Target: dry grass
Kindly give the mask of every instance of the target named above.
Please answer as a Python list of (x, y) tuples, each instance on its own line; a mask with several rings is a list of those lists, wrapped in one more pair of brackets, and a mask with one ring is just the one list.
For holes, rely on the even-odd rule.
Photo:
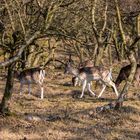
[[(140, 95), (137, 95), (140, 91), (139, 89), (135, 89), (132, 87), (128, 95), (128, 99), (124, 102), (124, 106), (121, 110), (117, 111), (111, 111), (100, 113), (96, 113), (95, 108), (99, 106), (103, 105), (117, 98), (110, 88), (103, 94), (104, 99), (98, 99), (91, 97), (87, 94), (85, 94), (85, 98), (81, 99), (77, 98), (79, 95), (79, 87), (64, 86), (65, 82), (69, 84), (70, 76), (64, 76), (61, 72), (57, 72), (53, 74), (48, 74), (45, 83), (45, 99), (40, 101), (39, 95), (40, 97), (39, 90), (36, 86), (33, 86), (33, 93), (30, 97), (26, 92), (21, 96), (19, 96), (19, 83), (15, 82), (14, 90), (12, 98), (9, 104), (10, 108), (13, 113), (11, 116), (4, 117), (0, 115), (0, 140), (23, 140), (21, 139), (37, 140), (41, 139), (48, 140), (107, 140), (140, 140)], [(4, 89), (5, 81), (1, 79), (0, 89), (1, 93), (0, 95), (0, 99), (2, 98), (2, 94)], [(100, 88), (96, 89), (96, 93), (99, 93)], [(35, 118), (29, 119), (32, 115)]]

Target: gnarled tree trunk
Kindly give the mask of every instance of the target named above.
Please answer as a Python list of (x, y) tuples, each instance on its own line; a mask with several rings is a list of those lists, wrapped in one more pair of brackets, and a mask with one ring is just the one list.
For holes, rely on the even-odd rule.
[(0, 105), (0, 112), (3, 114), (9, 114), (10, 112), (8, 108), (8, 102), (10, 99), (12, 95), (13, 85), (13, 79), (14, 81), (13, 74), (13, 70), (15, 63), (13, 63), (9, 65), (8, 68), (8, 72), (6, 84), (5, 88), (4, 97), (3, 95), (2, 101)]

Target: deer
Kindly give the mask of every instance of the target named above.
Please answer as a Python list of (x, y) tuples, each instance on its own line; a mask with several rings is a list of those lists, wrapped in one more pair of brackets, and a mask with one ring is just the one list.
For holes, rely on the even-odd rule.
[(14, 71), (14, 77), (19, 80), (20, 84), (20, 95), (22, 95), (23, 84), (24, 85), (28, 85), (28, 93), (30, 96), (31, 90), (31, 84), (35, 84), (38, 85), (41, 91), (41, 99), (45, 98), (44, 97), (44, 90), (43, 85), (45, 77), (45, 70), (41, 69), (43, 68), (37, 67), (36, 68), (32, 68), (24, 70), (20, 72), (21, 71)]
[(102, 68), (97, 66), (91, 67), (85, 67), (79, 70), (79, 69), (72, 67), (71, 63), (69, 61), (65, 64), (65, 68), (64, 73), (67, 74), (71, 74), (78, 78), (82, 83), (82, 92), (80, 96), (81, 99), (84, 95), (85, 88), (87, 87), (89, 92), (93, 95), (96, 96), (96, 95), (91, 89), (91, 81), (98, 81), (102, 83), (103, 87), (101, 91), (98, 96), (99, 99), (102, 95), (107, 85), (109, 85), (113, 88), (115, 92), (117, 97), (118, 97), (119, 94), (116, 87), (114, 82), (112, 80), (112, 71), (104, 68), (103, 66)]
[[(121, 69), (116, 79), (115, 83), (117, 87), (120, 85), (123, 80), (125, 80), (126, 81), (130, 74), (131, 69), (131, 65), (127, 65), (127, 66), (121, 68)], [(137, 64), (136, 72), (134, 76), (134, 80), (140, 87), (140, 64)]]
[[(78, 67), (78, 68), (80, 72), (83, 68), (88, 67), (93, 67), (94, 66), (92, 60), (87, 60), (85, 61), (80, 63)], [(74, 76), (73, 78), (72, 76), (72, 84), (74, 87), (78, 85), (79, 87), (81, 85), (81, 81), (77, 78), (79, 77)]]
[(74, 76), (73, 78), (72, 76), (72, 84), (75, 88), (78, 84), (79, 87), (81, 84), (81, 83), (78, 78), (79, 77)]

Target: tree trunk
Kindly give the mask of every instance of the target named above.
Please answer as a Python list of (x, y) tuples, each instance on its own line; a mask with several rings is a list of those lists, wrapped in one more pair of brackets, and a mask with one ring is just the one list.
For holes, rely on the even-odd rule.
[(13, 74), (13, 70), (15, 63), (11, 64), (8, 66), (8, 72), (7, 79), (6, 83), (5, 90), (2, 100), (2, 101), (0, 105), (0, 111), (3, 115), (4, 114), (8, 115), (10, 112), (9, 108), (8, 107), (8, 101), (11, 99), (13, 87), (13, 79), (14, 81)]
[(97, 54), (95, 58), (95, 66), (99, 66), (101, 63), (102, 57), (103, 59), (104, 48), (105, 47), (101, 46), (99, 48), (98, 46)]
[(138, 56), (137, 61), (140, 65), (140, 41), (138, 44)]
[(26, 51), (23, 51), (22, 56), (21, 54), (21, 59), (22, 61), (21, 66), (22, 70), (25, 69), (26, 65)]
[[(140, 35), (140, 13), (137, 18), (137, 33), (139, 37)], [(137, 59), (139, 64), (140, 62), (140, 42), (138, 42), (138, 58)]]
[(112, 46), (110, 44), (108, 47), (109, 60), (109, 65), (112, 66)]
[(123, 88), (122, 92), (121, 92), (117, 101), (116, 104), (115, 108), (118, 109), (122, 107), (123, 103), (124, 100), (126, 96), (130, 86), (134, 78), (135, 72), (136, 72), (137, 64), (135, 56), (135, 54), (134, 50), (131, 50), (128, 56), (129, 59), (131, 63), (131, 69), (130, 74), (124, 87)]
[(32, 67), (33, 61), (33, 59), (35, 55), (34, 51), (35, 53), (35, 45), (31, 45), (30, 48), (29, 50), (28, 48), (28, 58), (27, 56), (28, 67)]

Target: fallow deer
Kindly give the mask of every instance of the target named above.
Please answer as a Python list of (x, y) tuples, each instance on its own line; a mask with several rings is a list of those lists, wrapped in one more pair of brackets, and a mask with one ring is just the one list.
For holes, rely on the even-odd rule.
[(37, 84), (39, 87), (41, 91), (41, 99), (45, 98), (44, 97), (44, 93), (43, 84), (45, 77), (45, 70), (44, 70), (39, 67), (35, 67), (37, 68), (32, 68), (21, 71), (22, 72), (16, 71), (14, 73), (14, 77), (18, 79), (20, 83), (20, 94), (21, 96), (22, 92), (23, 85), (28, 85), (28, 92), (30, 95), (31, 91), (31, 84)]
[(118, 92), (116, 88), (115, 84), (112, 80), (111, 70), (108, 70), (102, 67), (103, 68), (97, 67), (86, 67), (82, 69), (79, 72), (79, 69), (73, 68), (71, 65), (71, 63), (67, 62), (65, 69), (65, 72), (63, 73), (71, 74), (75, 76), (76, 78), (77, 76), (79, 80), (82, 81), (82, 92), (80, 96), (81, 99), (83, 97), (86, 86), (88, 87), (89, 92), (95, 96), (96, 96), (94, 92), (91, 89), (91, 81), (98, 81), (102, 82), (103, 86), (103, 88), (98, 96), (98, 98), (101, 97), (101, 96), (105, 89), (107, 85), (108, 85), (112, 86), (117, 96), (118, 96)]
[(75, 88), (78, 84), (79, 87), (81, 84), (81, 83), (78, 78), (79, 77), (74, 76), (73, 78), (72, 76), (72, 84)]
[[(115, 82), (116, 86), (118, 87), (123, 80), (127, 80), (128, 76), (129, 77), (131, 69), (131, 65), (127, 65), (127, 66), (121, 68), (121, 69), (118, 76), (117, 77), (116, 81)], [(134, 80), (140, 87), (140, 64), (137, 64), (136, 72), (134, 76)]]
[[(80, 72), (83, 68), (88, 67), (93, 67), (94, 66), (92, 61), (91, 60), (87, 60), (85, 61), (80, 63), (78, 67), (78, 68)], [(80, 87), (81, 83), (81, 82), (78, 77), (74, 76), (73, 78), (72, 76), (72, 85), (75, 86), (79, 85)]]

